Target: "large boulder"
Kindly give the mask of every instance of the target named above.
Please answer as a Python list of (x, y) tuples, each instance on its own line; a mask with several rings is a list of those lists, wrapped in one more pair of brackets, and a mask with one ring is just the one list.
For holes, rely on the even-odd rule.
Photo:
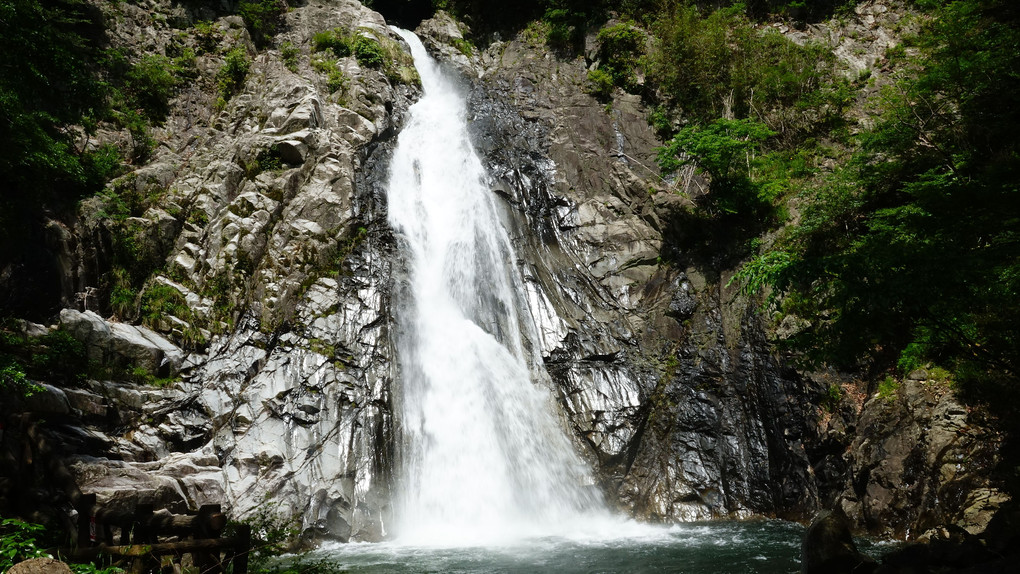
[(164, 376), (175, 376), (180, 370), (184, 355), (183, 351), (160, 335), (145, 327), (113, 322), (108, 322), (93, 311), (80, 312), (73, 309), (63, 309), (60, 314), (60, 323), (62, 328), (84, 344), (89, 359), (104, 364), (126, 368), (144, 368), (147, 372)]
[(93, 311), (80, 312), (73, 309), (63, 309), (60, 314), (60, 327), (85, 345), (86, 352), (90, 360), (100, 362), (104, 360), (111, 335), (110, 326), (103, 318)]
[(60, 561), (50, 558), (34, 558), (17, 564), (7, 571), (7, 574), (73, 574), (68, 565)]
[(71, 407), (66, 393), (62, 390), (51, 385), (43, 383), (35, 383), (36, 387), (31, 394), (20, 398), (17, 402), (22, 410), (39, 414), (64, 415), (71, 413)]
[(838, 509), (834, 511), (823, 511), (818, 514), (805, 533), (802, 543), (802, 574), (867, 574), (875, 571), (877, 564), (874, 560), (858, 551), (850, 531), (849, 520), (843, 512)]
[(156, 461), (144, 463), (126, 462), (83, 456), (76, 457), (69, 467), (82, 491), (96, 494), (98, 504), (108, 511), (130, 515), (139, 504), (144, 504), (178, 513), (196, 509), (205, 504), (220, 504), (226, 499), (222, 471), (215, 455), (198, 451), (191, 453), (171, 453)]

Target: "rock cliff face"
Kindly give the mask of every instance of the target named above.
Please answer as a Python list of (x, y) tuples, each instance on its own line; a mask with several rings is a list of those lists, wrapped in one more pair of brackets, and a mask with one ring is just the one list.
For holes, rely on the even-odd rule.
[[(224, 499), (241, 517), (257, 510), (300, 518), (307, 533), (339, 539), (383, 537), (391, 461), (393, 423), (389, 402), (391, 367), (389, 300), (393, 244), (385, 220), (385, 198), (381, 183), (389, 144), (418, 88), (381, 69), (362, 67), (354, 56), (334, 60), (347, 80), (339, 91), (312, 67), (312, 35), (337, 28), (374, 39), (405, 66), (411, 64), (381, 16), (357, 2), (312, 2), (288, 13), (277, 46), (287, 41), (298, 47), (296, 62), (288, 66), (279, 50), (256, 51), (237, 16), (213, 21), (223, 47), (236, 46), (255, 56), (243, 87), (217, 112), (211, 94), (199, 83), (176, 101), (153, 161), (112, 185), (134, 185), (142, 194), (158, 187), (162, 200), (134, 222), (141, 243), (161, 251), (162, 261), (139, 297), (158, 292), (183, 304), (161, 307), (151, 323), (179, 344), (192, 349), (183, 366), (183, 380), (158, 398), (128, 440), (145, 448), (126, 457), (129, 465), (172, 477), (176, 470), (144, 462), (182, 449), (174, 438), (181, 428), (199, 427), (202, 438), (195, 453), (206, 490), (182, 494), (188, 505)], [(108, 222), (95, 215), (103, 205), (84, 207), (79, 278), (84, 288), (103, 272)], [(128, 10), (116, 31), (130, 44), (149, 34), (157, 44), (171, 34), (157, 25), (134, 27), (146, 17)], [(101, 461), (86, 460), (77, 466), (83, 482), (109, 474)], [(269, 170), (256, 162), (266, 157), (277, 160)], [(207, 62), (208, 75), (213, 75), (218, 62)]]
[(498, 43), (473, 60), (455, 51), (450, 39), (461, 36), (455, 24), (441, 15), (419, 29), (435, 50), (468, 76), (474, 89), (471, 105), (478, 145), (491, 168), (493, 192), (503, 197), (538, 333), (536, 344), (556, 385), (565, 414), (582, 448), (599, 471), (605, 491), (620, 508), (642, 518), (669, 521), (769, 513), (796, 515), (814, 507), (815, 497), (801, 444), (806, 398), (796, 379), (782, 374), (769, 353), (749, 303), (725, 287), (728, 277), (661, 264), (662, 232), (678, 197), (666, 194), (654, 159), (657, 142), (637, 97), (620, 95), (609, 110), (583, 91), (586, 72), (584, 60), (562, 61), (540, 45), (522, 40)]
[[(335, 90), (312, 64), (312, 35), (336, 27), (375, 38), (393, 58), (407, 58), (382, 17), (352, 0), (311, 1), (289, 12), (275, 46), (290, 42), (299, 52), (290, 64), (279, 49), (256, 51), (236, 16), (214, 19), (222, 47), (198, 60), (203, 79), (176, 98), (153, 161), (113, 184), (162, 197), (129, 227), (158, 263), (140, 298), (159, 293), (181, 303), (160, 308), (148, 321), (181, 348), (181, 380), (163, 391), (99, 382), (76, 398), (76, 410), (111, 399), (129, 431), (103, 435), (106, 459), (80, 456), (74, 467), (84, 490), (99, 491), (112, 501), (125, 485), (134, 485), (133, 497), (189, 506), (221, 500), (242, 516), (266, 510), (299, 518), (309, 538), (377, 540), (387, 535), (394, 459), (392, 294), (404, 279), (386, 218), (385, 187), (389, 149), (418, 87), (380, 69), (361, 67), (353, 56), (337, 60), (348, 84)], [(463, 36), (458, 24), (441, 14), (418, 30), (432, 51), (460, 71), (470, 93), (472, 128), (516, 248), (535, 330), (525, 335), (545, 363), (577, 447), (595, 468), (608, 498), (623, 511), (645, 519), (668, 521), (762, 514), (805, 519), (821, 504), (838, 504), (861, 525), (894, 524), (897, 530), (920, 520), (911, 506), (935, 510), (940, 482), (901, 493), (896, 486), (912, 472), (970, 486), (986, 464), (962, 474), (951, 466), (977, 451), (953, 441), (970, 430), (960, 406), (906, 384), (898, 407), (882, 402), (829, 418), (816, 406), (830, 382), (786, 368), (774, 354), (753, 303), (727, 286), (733, 270), (662, 263), (673, 214), (685, 201), (666, 190), (654, 161), (656, 141), (637, 97), (618, 94), (608, 108), (584, 93), (585, 61), (561, 61), (525, 35), (467, 56), (452, 41)], [(111, 231), (99, 199), (85, 205), (77, 226), (76, 291), (85, 292), (108, 271)], [(256, 55), (243, 88), (217, 111), (210, 83), (229, 45)], [(114, 35), (121, 42), (165, 49), (174, 31), (127, 3)], [(922, 456), (912, 446), (928, 434), (929, 423), (938, 431)], [(272, 170), (253, 167), (268, 154), (280, 160)], [(960, 497), (997, 495), (960, 487)]]

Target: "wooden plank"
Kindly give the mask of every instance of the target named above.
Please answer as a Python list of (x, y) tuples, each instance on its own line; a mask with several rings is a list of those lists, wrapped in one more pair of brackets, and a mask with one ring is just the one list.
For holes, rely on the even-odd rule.
[(165, 555), (179, 553), (189, 553), (200, 551), (220, 550), (229, 548), (240, 547), (251, 543), (242, 537), (232, 538), (201, 539), (176, 542), (149, 544), (136, 544), (121, 546), (100, 545), (88, 548), (81, 548), (65, 553), (74, 558), (90, 558), (103, 554), (128, 557), (139, 557), (149, 555)]

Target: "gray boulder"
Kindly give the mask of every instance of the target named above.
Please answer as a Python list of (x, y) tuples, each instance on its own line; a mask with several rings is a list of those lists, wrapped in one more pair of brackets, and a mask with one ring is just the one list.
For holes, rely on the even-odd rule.
[(80, 312), (73, 309), (63, 309), (60, 314), (60, 323), (62, 328), (85, 345), (88, 359), (105, 364), (128, 368), (142, 367), (148, 372), (165, 376), (175, 376), (180, 370), (184, 355), (183, 351), (160, 335), (145, 327), (125, 324), (108, 322), (93, 311)]
[(71, 406), (65, 393), (60, 389), (45, 383), (37, 383), (39, 389), (24, 397), (20, 400), (23, 411), (43, 414), (60, 415), (65, 415), (71, 413)]
[(71, 574), (72, 572), (66, 563), (50, 558), (34, 558), (17, 564), (7, 571), (7, 574)]

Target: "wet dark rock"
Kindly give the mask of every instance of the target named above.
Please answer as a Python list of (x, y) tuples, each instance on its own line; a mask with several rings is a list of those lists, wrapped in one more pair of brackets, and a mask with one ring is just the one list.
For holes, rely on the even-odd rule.
[(71, 411), (71, 405), (65, 392), (61, 389), (45, 383), (40, 384), (36, 383), (37, 389), (27, 396), (14, 399), (11, 407), (17, 412), (29, 412), (41, 415), (68, 415)]
[(868, 574), (874, 572), (878, 565), (875, 560), (859, 552), (851, 534), (849, 520), (840, 510), (830, 511), (826, 510), (819, 513), (805, 532), (802, 544), (802, 556), (801, 561), (803, 574)]
[[(891, 396), (875, 395), (868, 399), (857, 418), (855, 433), (830, 438), (834, 450), (842, 447), (846, 451), (843, 459), (848, 475), (837, 502), (857, 525), (879, 535), (917, 537), (932, 528), (951, 523), (973, 534), (981, 533), (998, 510), (1010, 499), (994, 482), (1002, 436), (984, 426), (941, 382), (929, 379), (908, 377)], [(829, 469), (835, 473), (840, 467), (835, 465)]]
[(888, 553), (882, 557), (882, 564), (875, 572), (879, 574), (908, 574), (922, 572), (988, 574), (1014, 572), (1020, 555), (1020, 548), (1016, 547), (1017, 532), (1010, 528), (1011, 543), (1003, 544), (1003, 540), (998, 537), (1001, 526), (991, 526), (988, 531), (980, 536), (973, 535), (954, 524), (932, 530), (924, 542), (910, 543)]

